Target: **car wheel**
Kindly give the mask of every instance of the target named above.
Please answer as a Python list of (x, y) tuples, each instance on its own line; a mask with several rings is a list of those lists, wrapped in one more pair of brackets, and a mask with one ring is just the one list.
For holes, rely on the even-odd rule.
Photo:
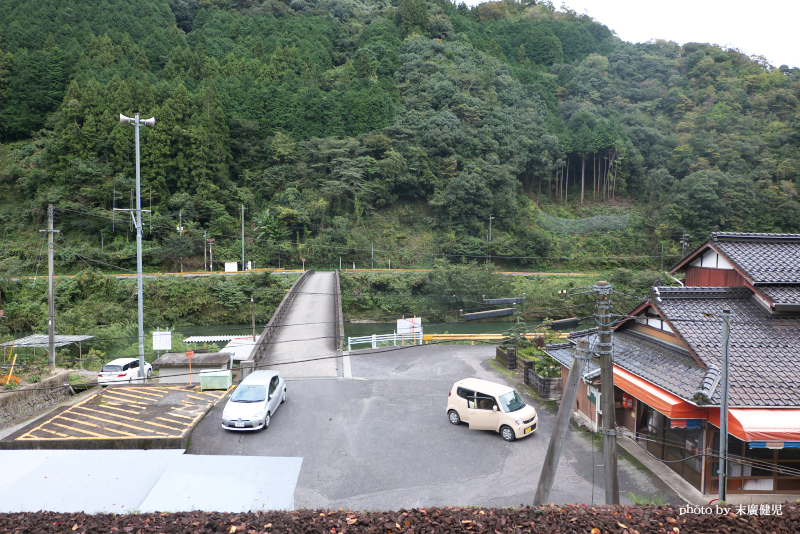
[(263, 428), (266, 429), (269, 427), (270, 421), (270, 415), (268, 411), (267, 413), (264, 420), (264, 424)]
[(448, 417), (450, 422), (454, 425), (459, 425), (461, 421), (460, 420), (459, 414), (454, 410), (450, 410), (448, 413)]
[(511, 442), (515, 440), (515, 435), (513, 430), (510, 427), (503, 425), (500, 430), (501, 435), (505, 441)]
[(281, 404), (286, 402), (286, 390), (284, 389), (281, 400)]

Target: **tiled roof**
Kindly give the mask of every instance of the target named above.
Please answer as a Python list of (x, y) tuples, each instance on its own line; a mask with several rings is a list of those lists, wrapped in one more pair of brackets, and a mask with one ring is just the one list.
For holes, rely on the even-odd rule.
[(766, 296), (776, 304), (800, 304), (800, 286), (759, 286), (758, 291)]
[[(732, 322), (730, 333), (730, 406), (800, 406), (800, 318), (769, 318), (751, 298), (704, 298), (700, 295), (692, 297), (687, 294), (674, 299), (670, 291), (661, 291), (660, 302), (653, 303), (664, 315), (678, 334), (686, 341), (703, 363), (710, 367), (720, 368), (721, 338), (721, 326), (718, 318), (724, 309), (731, 310)], [(719, 404), (720, 393), (718, 386), (711, 397), (712, 404)], [(704, 318), (703, 313), (715, 315)]]
[(755, 284), (800, 284), (800, 234), (749, 234), (727, 233), (712, 233), (708, 240), (734, 264), (747, 274)]
[[(663, 344), (649, 339), (642, 335), (622, 330), (614, 333), (612, 337), (614, 364), (686, 400), (691, 400), (700, 388), (707, 371), (700, 367), (688, 353), (668, 347)], [(547, 346), (545, 351), (567, 367), (571, 367), (573, 355), (572, 344), (562, 344), (555, 346)], [(584, 378), (592, 378), (599, 375), (598, 360), (593, 359), (588, 362), (583, 374)], [(589, 336), (590, 346), (594, 347), (597, 341), (596, 333)]]

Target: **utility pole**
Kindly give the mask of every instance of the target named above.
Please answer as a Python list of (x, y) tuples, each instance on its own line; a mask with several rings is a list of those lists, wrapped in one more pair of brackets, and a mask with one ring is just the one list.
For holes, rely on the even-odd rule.
[(617, 449), (613, 373), (613, 354), (611, 338), (611, 303), (609, 296), (612, 290), (612, 285), (604, 281), (599, 281), (593, 288), (598, 297), (595, 314), (599, 324), (598, 354), (601, 368), (602, 419), (603, 446), (605, 470), (605, 498), (606, 504), (619, 505), (619, 488), (617, 462)]
[(572, 365), (569, 372), (551, 437), (549, 443), (534, 499), (533, 505), (538, 506), (548, 502), (551, 489), (569, 424), (570, 414), (575, 401), (579, 384), (587, 361), (590, 357), (589, 344), (586, 337), (578, 340)]
[(155, 118), (139, 121), (139, 113), (135, 113), (133, 119), (120, 114), (120, 124), (130, 123), (134, 125), (135, 129), (135, 157), (136, 193), (136, 205), (133, 217), (136, 227), (137, 257), (137, 290), (138, 312), (138, 334), (139, 356), (139, 378), (143, 381), (145, 378), (144, 339), (143, 314), (143, 292), (142, 269), (142, 225), (140, 161), (140, 144), (139, 129), (140, 125), (146, 125), (152, 127), (155, 125)]
[(253, 342), (257, 341), (256, 340), (255, 318), (254, 309), (254, 301), (252, 295), (251, 298), (251, 310), (252, 328), (252, 332)]
[(51, 372), (55, 370), (55, 351), (54, 300), (54, 234), (61, 232), (53, 229), (54, 207), (51, 203), (48, 207), (48, 225), (46, 230), (39, 230), (48, 234), (48, 315), (49, 319), (48, 324), (48, 329), (49, 345), (48, 343), (49, 356), (48, 365)]
[[(177, 228), (178, 232), (181, 237), (183, 232), (182, 219), (182, 211), (183, 210), (179, 211), (179, 224)], [(181, 272), (183, 272), (183, 265), (182, 261), (183, 259), (182, 255), (180, 259), (181, 261)]]
[(208, 271), (207, 260), (207, 233), (204, 229), (204, 271)]
[(664, 246), (662, 242), (661, 247), (661, 256), (660, 271), (664, 271), (663, 263), (664, 255)]
[[(492, 222), (495, 217), (494, 217), (490, 213), (489, 220), (489, 227), (488, 242), (491, 243), (492, 239)], [(491, 252), (490, 245), (486, 248), (488, 248), (488, 258), (487, 262), (490, 263), (491, 261)]]
[(213, 272), (213, 244), (215, 240), (213, 239), (208, 239), (209, 247), (210, 271)]
[(730, 338), (730, 325), (731, 315), (730, 310), (722, 310), (722, 320), (721, 387), (720, 420), (719, 461), (719, 486), (718, 497), (720, 501), (727, 501), (727, 481), (728, 429), (728, 398), (729, 378), (728, 374), (729, 366)]
[(245, 250), (244, 231), (245, 233), (244, 226), (244, 214), (245, 208), (243, 204), (241, 206), (241, 232), (242, 254), (242, 263), (241, 270), (244, 271), (245, 269)]
[(374, 242), (371, 242), (371, 269), (374, 269)]

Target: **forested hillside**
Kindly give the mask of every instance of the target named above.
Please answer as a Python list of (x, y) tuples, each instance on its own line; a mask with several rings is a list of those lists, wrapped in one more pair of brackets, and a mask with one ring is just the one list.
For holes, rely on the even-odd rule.
[[(546, 268), (657, 266), (662, 244), (669, 264), (680, 250), (678, 238), (687, 231), (695, 242), (714, 230), (800, 233), (800, 113), (800, 71), (714, 45), (657, 41), (635, 45), (617, 39), (606, 24), (549, 3), (488, 2), (471, 9), (441, 0), (210, 0), (6, 0), (0, 4), (0, 224), (0, 271), (5, 275), (32, 274), (40, 264), (47, 204), (56, 205), (57, 265), (63, 272), (91, 266), (110, 272), (135, 266), (135, 241), (127, 213), (134, 184), (134, 130), (117, 115), (156, 117), (155, 128), (142, 127), (142, 193), (145, 210), (145, 262), (148, 269), (203, 268), (204, 233), (214, 239), (215, 258), (231, 261), (240, 258), (241, 208), (244, 204), (246, 256), (260, 265), (298, 265), (300, 257), (321, 268), (352, 262), (369, 267), (375, 249), (376, 266), (426, 266), (437, 256), (487, 258), (509, 267)], [(627, 216), (627, 227), (579, 235), (558, 233), (542, 214), (571, 219), (603, 215)]]

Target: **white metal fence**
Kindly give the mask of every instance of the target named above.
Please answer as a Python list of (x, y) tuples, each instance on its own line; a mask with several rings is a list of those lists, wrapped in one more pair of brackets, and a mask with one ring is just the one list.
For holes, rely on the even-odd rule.
[(367, 344), (371, 344), (371, 348), (376, 348), (379, 346), (386, 346), (390, 345), (397, 346), (398, 344), (423, 344), (422, 332), (417, 333), (399, 334), (396, 333), (379, 335), (375, 334), (367, 336), (348, 337), (348, 350), (352, 350), (352, 345)]

